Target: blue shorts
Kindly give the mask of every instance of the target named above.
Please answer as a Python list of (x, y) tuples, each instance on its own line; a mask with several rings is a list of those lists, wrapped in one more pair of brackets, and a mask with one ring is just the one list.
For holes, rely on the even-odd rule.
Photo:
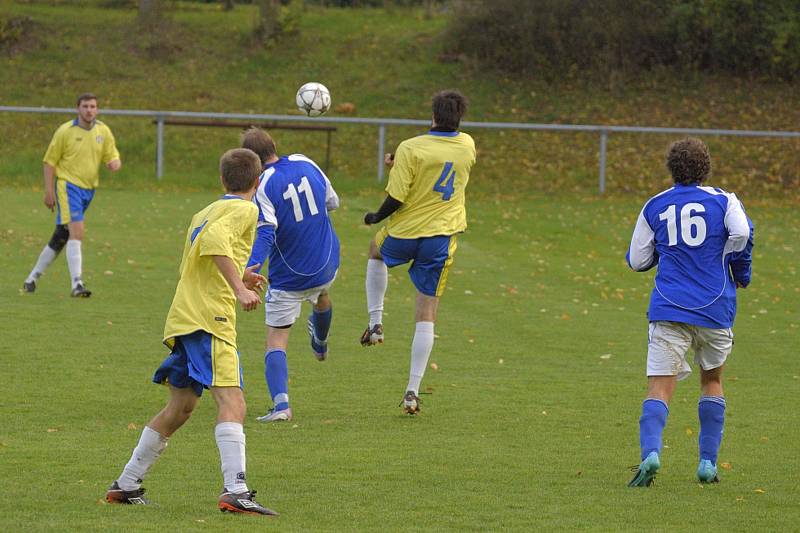
[(397, 238), (389, 236), (384, 226), (375, 237), (376, 243), (385, 264), (389, 268), (412, 261), (408, 272), (413, 283), (419, 292), (429, 296), (441, 296), (445, 287), (449, 270), (453, 260), (453, 256), (457, 247), (455, 235), (447, 236), (437, 236), (408, 239)]
[(191, 387), (198, 397), (202, 395), (203, 389), (214, 386), (243, 388), (242, 371), (239, 362), (239, 354), (236, 347), (202, 330), (190, 334), (174, 337), (172, 341), (172, 351), (155, 372), (153, 382), (159, 384), (168, 384), (178, 388)]
[(56, 225), (68, 224), (71, 222), (78, 222), (83, 220), (85, 212), (87, 211), (95, 193), (95, 189), (85, 189), (59, 178), (56, 183), (56, 198), (57, 212)]

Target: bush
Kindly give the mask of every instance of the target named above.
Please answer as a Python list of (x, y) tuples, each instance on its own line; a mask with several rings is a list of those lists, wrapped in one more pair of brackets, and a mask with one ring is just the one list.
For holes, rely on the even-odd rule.
[(739, 73), (759, 74), (788, 79), (796, 78), (800, 72), (800, 0), (460, 0), (455, 5), (446, 37), (446, 55), (472, 57), (485, 67), (516, 73), (544, 71), (552, 75), (578, 70), (601, 72), (646, 70), (658, 66), (668, 66), (683, 70), (710, 69)]
[(0, 15), (0, 50), (11, 50), (21, 44), (26, 34), (32, 23), (31, 17), (9, 17), (4, 15)]

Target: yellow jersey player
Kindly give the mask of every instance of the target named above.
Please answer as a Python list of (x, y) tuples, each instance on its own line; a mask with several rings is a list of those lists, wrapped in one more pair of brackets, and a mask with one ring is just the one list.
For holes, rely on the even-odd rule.
[(394, 154), (386, 154), (386, 164), (391, 167), (387, 188), (387, 198), (377, 212), (365, 214), (364, 221), (368, 226), (389, 218), (371, 242), (366, 277), (366, 288), (369, 324), (360, 341), (363, 347), (382, 343), (384, 338), (382, 317), (388, 274), (387, 268), (410, 262), (409, 275), (418, 292), (415, 313), (416, 328), (411, 348), (411, 359), (408, 384), (401, 404), (405, 413), (416, 414), (420, 411), (419, 389), (434, 342), (434, 328), (439, 300), (443, 292), (456, 247), (456, 235), (466, 230), (465, 190), (469, 180), (470, 171), (476, 160), (474, 140), (467, 134), (457, 130), (467, 107), (467, 99), (457, 91), (449, 90), (437, 93), (432, 100), (433, 123), (430, 132), (401, 142)]
[(112, 133), (108, 126), (96, 119), (98, 112), (97, 97), (91, 93), (84, 93), (78, 97), (77, 105), (78, 117), (63, 124), (56, 131), (44, 157), (44, 203), (48, 209), (57, 211), (55, 230), (49, 242), (42, 251), (34, 267), (24, 282), (23, 291), (30, 293), (35, 291), (37, 281), (65, 246), (71, 281), (71, 296), (76, 297), (89, 297), (92, 293), (86, 288), (82, 278), (82, 242), (84, 234), (84, 216), (89, 207), (99, 182), (99, 168), (102, 163), (113, 173), (121, 168), (120, 156)]
[(147, 423), (129, 461), (107, 492), (106, 498), (109, 503), (147, 504), (141, 484), (147, 472), (164, 450), (171, 435), (186, 422), (195, 408), (204, 389), (209, 389), (218, 407), (215, 436), (220, 455), (224, 489), (217, 504), (221, 511), (266, 515), (277, 515), (254, 500), (255, 491), (247, 487), (245, 471), (245, 439), (243, 424), (246, 408), (242, 388), (242, 375), (236, 343), (236, 301), (246, 311), (255, 310), (261, 301), (257, 292), (266, 280), (254, 271), (259, 265), (245, 268), (255, 235), (258, 209), (252, 201), (261, 167), (259, 157), (248, 149), (234, 149), (225, 153), (220, 160), (220, 175), (226, 194), (195, 215), (187, 232), (177, 289), (166, 320), (163, 341), (172, 351), (155, 373), (153, 382), (169, 385), (170, 396), (166, 406)]

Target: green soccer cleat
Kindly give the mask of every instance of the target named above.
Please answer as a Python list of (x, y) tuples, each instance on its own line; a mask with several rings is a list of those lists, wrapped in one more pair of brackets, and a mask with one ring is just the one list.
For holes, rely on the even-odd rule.
[(651, 452), (642, 462), (638, 467), (634, 467), (632, 468), (636, 473), (632, 480), (628, 483), (628, 487), (649, 487), (654, 481), (657, 472), (660, 467), (660, 462), (658, 452)]
[(697, 476), (700, 483), (719, 483), (719, 479), (717, 475), (717, 467), (709, 460), (705, 459), (700, 461), (697, 471)]

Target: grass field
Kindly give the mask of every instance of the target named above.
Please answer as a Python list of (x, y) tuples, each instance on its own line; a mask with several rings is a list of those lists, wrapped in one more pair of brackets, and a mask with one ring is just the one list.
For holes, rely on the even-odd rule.
[(376, 188), (355, 195), (356, 184), (342, 182), (343, 207), (334, 217), (342, 242), (342, 266), (333, 293), (335, 313), (329, 361), (318, 363), (308, 350), (303, 329), (296, 326), (288, 354), (295, 421), (266, 427), (254, 421), (268, 403), (263, 380), (263, 310), (239, 316), (239, 332), (248, 403), (248, 477), (260, 500), (283, 514), (275, 521), (222, 515), (214, 508), (221, 481), (213, 432), (213, 402), (207, 396), (190, 422), (176, 435), (144, 484), (157, 505), (146, 509), (103, 505), (104, 491), (126, 462), (144, 424), (160, 407), (167, 393), (149, 380), (167, 351), (158, 342), (175, 283), (182, 239), (191, 214), (215, 198), (212, 192), (100, 191), (89, 213), (84, 276), (95, 294), (88, 300), (70, 299), (64, 258), (52, 266), (32, 296), (17, 290), (50, 232), (52, 221), (37, 192), (5, 187), (0, 190), (0, 307), (3, 311), (0, 370), (5, 386), (0, 405), (0, 531), (189, 531), (277, 529), (288, 531), (335, 530), (661, 530), (790, 531), (800, 523), (794, 476), (800, 451), (794, 403), (800, 388), (796, 358), (799, 299), (794, 258), (800, 241), (794, 207), (747, 202), (757, 233), (752, 286), (741, 293), (735, 347), (726, 372), (727, 420), (720, 462), (729, 464), (718, 486), (699, 486), (694, 480), (698, 425), (696, 418), (697, 376), (679, 386), (665, 435), (664, 467), (652, 489), (627, 489), (628, 467), (638, 462), (638, 415), (644, 389), (645, 311), (652, 275), (630, 273), (623, 258), (640, 200), (520, 195), (515, 198), (478, 194), (470, 197), (470, 230), (462, 236), (437, 327), (438, 337), (424, 383), (424, 411), (418, 418), (404, 417), (397, 406), (405, 386), (412, 325), (412, 288), (402, 267), (391, 271), (386, 318), (387, 344), (364, 350), (356, 342), (366, 322), (363, 283), (369, 229), (359, 224), (361, 214), (382, 199)]

